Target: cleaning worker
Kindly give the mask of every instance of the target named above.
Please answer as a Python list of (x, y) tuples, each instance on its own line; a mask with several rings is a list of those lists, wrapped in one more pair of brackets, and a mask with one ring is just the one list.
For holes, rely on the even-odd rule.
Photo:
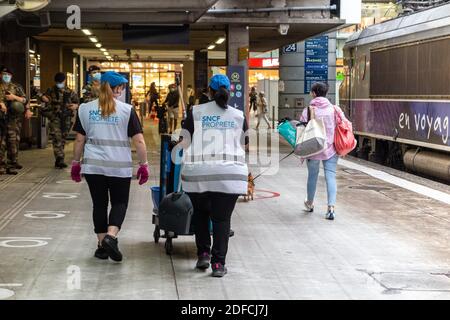
[[(117, 100), (128, 82), (124, 77), (115, 72), (106, 72), (101, 76), (100, 98), (80, 106), (74, 129), (77, 133), (74, 149), (74, 158), (71, 171), (72, 180), (80, 182), (83, 173), (89, 187), (93, 203), (93, 219), (98, 241), (98, 247), (94, 255), (101, 260), (110, 258), (115, 261), (122, 261), (122, 254), (119, 249), (117, 236), (120, 230), (126, 214), (128, 204), (133, 167), (130, 139), (131, 138), (136, 148), (139, 161), (139, 168), (137, 175), (140, 185), (146, 183), (149, 176), (146, 145), (144, 139), (142, 127), (134, 108), (130, 105)], [(108, 204), (111, 200), (111, 209), (108, 217)], [(83, 160), (81, 165), (81, 158), (83, 152)]]
[[(208, 270), (211, 262), (213, 277), (222, 277), (228, 272), (225, 266), (230, 230), (231, 216), (239, 195), (247, 193), (248, 170), (245, 159), (245, 146), (248, 142), (245, 136), (248, 126), (247, 122), (242, 111), (228, 105), (230, 86), (230, 80), (225, 75), (216, 75), (211, 78), (209, 86), (209, 93), (213, 100), (208, 103), (195, 106), (189, 111), (181, 133), (182, 139), (182, 146), (186, 150), (181, 174), (182, 188), (189, 196), (194, 208), (193, 223), (195, 234), (198, 258), (196, 268)], [(211, 249), (211, 239), (209, 227), (209, 218), (213, 225), (213, 244)]]

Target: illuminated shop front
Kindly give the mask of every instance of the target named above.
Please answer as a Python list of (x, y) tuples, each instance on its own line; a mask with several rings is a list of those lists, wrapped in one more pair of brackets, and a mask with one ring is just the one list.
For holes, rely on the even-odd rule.
[(130, 83), (130, 87), (133, 101), (143, 102), (145, 98), (145, 94), (149, 91), (151, 83), (154, 81), (159, 92), (162, 100), (168, 93), (168, 85), (175, 83), (176, 74), (181, 75), (182, 73), (183, 64), (179, 63), (170, 63), (136, 62), (129, 63), (127, 62), (100, 62), (90, 61), (88, 67), (91, 65), (100, 65), (103, 71), (111, 71), (129, 73)]

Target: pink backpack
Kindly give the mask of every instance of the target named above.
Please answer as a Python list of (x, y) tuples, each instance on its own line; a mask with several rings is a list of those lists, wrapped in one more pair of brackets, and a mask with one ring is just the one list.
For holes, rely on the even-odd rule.
[(336, 125), (335, 132), (334, 143), (336, 151), (340, 156), (345, 156), (355, 148), (357, 144), (357, 142), (354, 136), (351, 122), (345, 118), (341, 117), (340, 110), (334, 105), (335, 113)]

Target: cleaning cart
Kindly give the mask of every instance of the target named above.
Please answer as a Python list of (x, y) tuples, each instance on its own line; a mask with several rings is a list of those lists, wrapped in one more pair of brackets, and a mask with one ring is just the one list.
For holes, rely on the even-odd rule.
[(189, 233), (183, 234), (177, 234), (171, 231), (163, 230), (160, 227), (158, 211), (159, 205), (166, 195), (180, 190), (181, 178), (181, 160), (183, 153), (181, 148), (175, 155), (176, 159), (172, 159), (172, 151), (177, 142), (172, 140), (171, 135), (163, 134), (161, 138), (160, 176), (160, 185), (151, 187), (152, 193), (152, 199), (154, 207), (153, 212), (152, 222), (155, 226), (153, 234), (155, 243), (158, 243), (160, 238), (165, 238), (165, 249), (167, 254), (171, 255), (173, 251), (173, 239), (177, 238), (180, 235), (194, 235), (192, 228), (190, 228)]

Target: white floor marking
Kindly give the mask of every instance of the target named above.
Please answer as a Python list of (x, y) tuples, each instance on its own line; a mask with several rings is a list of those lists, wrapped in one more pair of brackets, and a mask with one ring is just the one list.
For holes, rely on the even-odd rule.
[(20, 283), (3, 283), (5, 284), (0, 283), (0, 287), (21, 287), (24, 285)]
[(0, 300), (8, 299), (9, 298), (15, 295), (14, 291), (6, 289), (0, 288)]
[(397, 177), (385, 172), (378, 170), (366, 167), (362, 165), (351, 162), (340, 158), (338, 164), (348, 168), (357, 170), (367, 174), (378, 179), (392, 184), (400, 187), (431, 198), (445, 203), (450, 205), (450, 194), (440, 191)]
[(50, 199), (58, 199), (63, 200), (76, 199), (81, 194), (77, 193), (44, 193), (42, 197)]
[(26, 217), (36, 219), (53, 219), (62, 218), (66, 216), (66, 214), (70, 214), (70, 211), (25, 211), (27, 212), (23, 215)]
[[(58, 184), (71, 185), (80, 184), (78, 183), (77, 183), (71, 180), (60, 180), (56, 182)], [(79, 182), (82, 183), (86, 183), (83, 181)]]
[[(48, 244), (48, 242), (43, 240), (50, 240), (53, 238), (32, 237), (0, 237), (0, 247), (13, 248), (30, 248), (44, 246)], [(16, 243), (14, 242), (19, 242), (23, 243), (30, 242), (35, 244), (23, 245), (13, 245), (10, 243)]]

